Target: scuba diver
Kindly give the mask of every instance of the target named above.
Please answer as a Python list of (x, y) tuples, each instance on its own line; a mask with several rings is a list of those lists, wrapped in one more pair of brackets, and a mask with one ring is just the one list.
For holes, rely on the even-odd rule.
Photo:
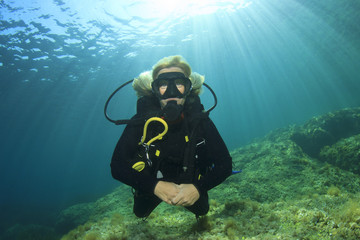
[(145, 72), (131, 82), (138, 96), (137, 107), (137, 112), (130, 120), (117, 122), (110, 119), (106, 113), (107, 102), (105, 108), (105, 115), (111, 121), (117, 124), (127, 124), (115, 148), (111, 162), (111, 172), (113, 177), (121, 182), (130, 186), (134, 189), (134, 204), (133, 211), (136, 216), (142, 218), (148, 217), (155, 208), (162, 202), (172, 205), (184, 207), (193, 213), (198, 217), (206, 214), (209, 210), (208, 191), (221, 183), (232, 174), (232, 159), (222, 138), (208, 115), (210, 111), (205, 111), (199, 97), (203, 85), (207, 86), (213, 94), (216, 102), (216, 97), (212, 90), (204, 82), (204, 76), (191, 72), (191, 66), (180, 56), (170, 56), (162, 59), (152, 67), (152, 71)]

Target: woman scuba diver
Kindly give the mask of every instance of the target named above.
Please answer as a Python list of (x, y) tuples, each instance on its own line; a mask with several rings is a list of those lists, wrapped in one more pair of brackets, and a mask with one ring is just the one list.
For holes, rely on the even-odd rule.
[(133, 211), (137, 217), (146, 218), (162, 202), (172, 205), (185, 207), (197, 216), (206, 215), (209, 210), (208, 191), (221, 183), (232, 174), (232, 160), (225, 144), (208, 114), (212, 109), (205, 112), (199, 97), (202, 85), (206, 86), (213, 92), (204, 82), (204, 77), (196, 73), (192, 73), (190, 65), (180, 56), (171, 56), (161, 59), (150, 71), (143, 73), (133, 81), (133, 87), (138, 95), (137, 114), (130, 120), (123, 120), (115, 121), (109, 118), (106, 113), (107, 105), (113, 95), (111, 95), (105, 107), (105, 115), (111, 121), (117, 124), (127, 124), (115, 148), (111, 162), (111, 173), (114, 178), (134, 188), (134, 206)]

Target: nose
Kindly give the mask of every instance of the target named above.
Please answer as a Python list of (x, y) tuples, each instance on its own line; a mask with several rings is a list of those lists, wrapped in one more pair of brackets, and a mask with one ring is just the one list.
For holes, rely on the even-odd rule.
[(178, 90), (176, 86), (177, 85), (172, 84), (168, 84), (170, 85), (167, 87), (166, 93), (167, 91), (167, 96), (172, 97), (174, 97), (178, 95)]

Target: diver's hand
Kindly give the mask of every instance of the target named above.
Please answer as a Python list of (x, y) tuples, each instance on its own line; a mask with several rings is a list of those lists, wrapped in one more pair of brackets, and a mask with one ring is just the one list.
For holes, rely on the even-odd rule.
[(177, 186), (179, 186), (180, 190), (179, 194), (174, 198), (171, 201), (173, 205), (184, 206), (184, 207), (193, 205), (198, 199), (199, 199), (200, 195), (196, 187), (192, 184), (181, 184)]
[(176, 184), (171, 182), (159, 181), (155, 187), (154, 194), (158, 197), (163, 201), (171, 205), (173, 205), (173, 202), (172, 204), (171, 199), (173, 199), (180, 193), (180, 189), (179, 185)]

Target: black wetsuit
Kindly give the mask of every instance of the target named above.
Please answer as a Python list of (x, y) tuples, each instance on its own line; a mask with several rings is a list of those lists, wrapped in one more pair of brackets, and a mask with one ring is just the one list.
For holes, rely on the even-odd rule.
[[(111, 171), (114, 178), (136, 189), (134, 197), (134, 212), (137, 217), (147, 217), (152, 211), (161, 201), (158, 197), (154, 195), (154, 189), (159, 180), (177, 183), (192, 183), (198, 190), (200, 194), (200, 199), (187, 209), (197, 215), (204, 215), (208, 212), (209, 208), (207, 191), (221, 183), (232, 173), (232, 160), (225, 144), (212, 121), (205, 114), (200, 114), (202, 107), (197, 96), (190, 101), (187, 99), (184, 109), (183, 119), (175, 123), (169, 124), (169, 130), (162, 140), (158, 140), (154, 142), (154, 146), (150, 147), (149, 154), (152, 163), (152, 167), (147, 166), (143, 171), (139, 172), (131, 168), (134, 160), (143, 147), (138, 145), (143, 133), (143, 124), (130, 124), (126, 127), (115, 148), (111, 163)], [(196, 146), (192, 152), (190, 159), (192, 166), (184, 175), (183, 166), (183, 161), (185, 153), (189, 143), (184, 140), (186, 135), (192, 136), (191, 146)], [(147, 141), (162, 131), (163, 127), (160, 123), (149, 124)], [(151, 105), (144, 104), (146, 109), (150, 109), (148, 112), (160, 110), (160, 106), (155, 103), (159, 100), (150, 99)], [(141, 114), (138, 100), (138, 113), (132, 119), (139, 118)], [(149, 99), (140, 99), (140, 102), (144, 100), (149, 101)], [(159, 155), (154, 154), (158, 149)], [(196, 129), (194, 133), (192, 129)]]

